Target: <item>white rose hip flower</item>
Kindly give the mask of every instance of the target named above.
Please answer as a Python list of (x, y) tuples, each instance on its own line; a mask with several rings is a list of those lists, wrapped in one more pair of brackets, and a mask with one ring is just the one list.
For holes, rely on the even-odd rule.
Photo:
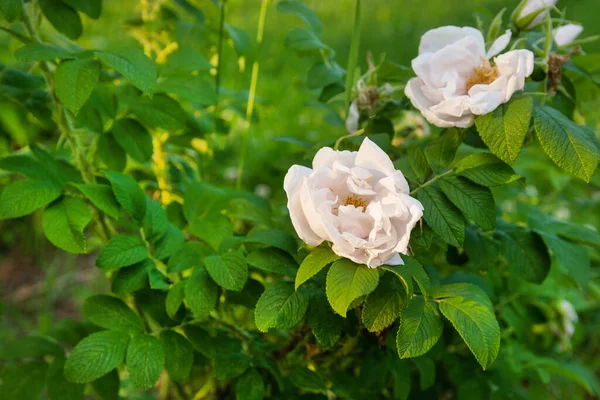
[(533, 72), (534, 56), (530, 50), (513, 50), (491, 59), (502, 52), (510, 42), (511, 34), (508, 30), (494, 42), (486, 54), (484, 38), (479, 30), (469, 27), (446, 26), (428, 31), (422, 36), (419, 48), (419, 56), (412, 61), (412, 67), (417, 76), (409, 81), (405, 89), (405, 94), (429, 122), (439, 127), (453, 127), (468, 128), (474, 124), (474, 116), (490, 113), (499, 106), (509, 101), (515, 91), (523, 89), (526, 78)]
[(313, 169), (296, 165), (290, 168), (284, 180), (284, 188), (288, 197), (288, 207), (292, 222), (300, 238), (309, 245), (316, 246), (325, 241), (331, 242), (333, 251), (337, 254), (373, 268), (383, 264), (392, 265), (404, 264), (399, 253), (406, 254), (411, 231), (423, 215), (423, 207), (420, 202), (409, 195), (409, 186), (401, 171), (396, 170), (387, 154), (366, 137), (358, 152), (336, 151), (327, 147), (320, 149), (313, 159)]
[(567, 45), (571, 43), (580, 35), (583, 30), (583, 26), (572, 24), (568, 24), (554, 29), (553, 34), (554, 40), (559, 47)]

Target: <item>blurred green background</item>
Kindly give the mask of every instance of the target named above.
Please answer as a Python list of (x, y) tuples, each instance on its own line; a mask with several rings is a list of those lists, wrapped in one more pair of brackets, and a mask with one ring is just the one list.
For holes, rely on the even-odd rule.
[[(273, 0), (267, 15), (264, 46), (258, 58), (261, 64), (258, 86), (257, 122), (253, 125), (250, 157), (248, 161), (248, 188), (267, 183), (273, 191), (272, 197), (278, 206), (284, 207), (285, 202), (281, 188), (283, 174), (305, 149), (296, 144), (274, 142), (278, 137), (292, 137), (312, 145), (337, 138), (344, 133), (343, 122), (331, 109), (316, 102), (319, 92), (308, 90), (305, 85), (306, 73), (315, 60), (301, 58), (284, 47), (284, 38), (289, 30), (303, 24), (296, 16), (278, 13), (275, 7), (277, 0)], [(39, 226), (39, 221), (27, 220), (12, 225), (0, 234), (0, 309), (4, 303), (3, 319), (0, 340), (26, 332), (45, 331), (53, 327), (54, 321), (67, 317), (77, 317), (81, 300), (92, 293), (106, 291), (108, 284), (106, 277), (95, 268), (93, 256), (78, 257), (54, 251), (39, 232), (31, 232), (30, 226)], [(390, 60), (407, 66), (416, 55), (420, 37), (425, 31), (444, 25), (475, 25), (476, 16), (489, 19), (506, 6), (505, 25), (519, 0), (363, 0), (363, 13), (360, 64), (365, 67), (365, 56), (369, 50), (376, 59), (384, 52)], [(139, 15), (139, 2), (135, 0), (105, 0), (101, 18), (97, 22), (84, 17), (84, 34), (77, 44), (86, 49), (103, 49), (123, 45), (132, 40), (123, 21)], [(353, 22), (354, 0), (305, 0), (306, 4), (315, 11), (323, 23), (323, 42), (335, 50), (337, 62), (345, 68)], [(239, 60), (231, 45), (225, 47), (223, 59), (223, 87), (243, 92), (248, 90), (252, 60)], [(600, 0), (559, 0), (560, 9), (567, 8), (567, 17), (586, 26), (583, 36), (600, 35), (600, 25), (597, 21), (600, 10)], [(261, 0), (228, 0), (226, 21), (245, 30), (254, 43)], [(225, 171), (237, 167), (239, 135), (226, 136), (215, 158), (222, 162), (217, 170), (206, 172), (213, 184), (228, 184)], [(6, 104), (0, 103), (0, 128), (12, 137), (26, 135), (27, 122), (19, 120)], [(0, 30), (0, 63), (14, 65), (13, 51), (22, 45)], [(571, 179), (557, 171), (549, 188), (540, 188), (540, 197), (560, 191)], [(211, 0), (192, 0), (194, 4), (204, 11), (208, 20), (217, 16), (216, 8)], [(44, 21), (41, 37), (58, 42), (66, 40)], [(232, 117), (232, 131), (242, 131), (241, 117)], [(584, 46), (586, 52), (600, 52), (600, 42)], [(588, 205), (583, 197), (577, 205), (583, 216)], [(545, 172), (556, 168), (542, 160), (541, 165)], [(182, 12), (175, 2), (164, 1), (174, 10)], [(22, 32), (21, 24), (13, 24), (11, 28)], [(547, 206), (557, 208), (562, 205), (558, 201)], [(501, 204), (506, 208), (515, 204)], [(521, 187), (519, 196), (525, 195)], [(27, 218), (39, 218), (39, 214)]]

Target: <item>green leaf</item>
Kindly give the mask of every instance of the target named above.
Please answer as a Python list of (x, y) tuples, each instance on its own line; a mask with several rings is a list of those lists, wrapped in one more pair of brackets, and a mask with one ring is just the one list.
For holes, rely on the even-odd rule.
[(264, 229), (262, 230), (255, 230), (251, 232), (244, 238), (244, 242), (249, 243), (256, 243), (278, 248), (289, 253), (290, 255), (294, 256), (297, 252), (298, 247), (296, 241), (293, 236), (286, 232), (278, 229)]
[(168, 268), (169, 272), (181, 272), (195, 267), (200, 265), (200, 261), (207, 255), (211, 254), (212, 252), (207, 244), (199, 242), (187, 242), (181, 250), (171, 256), (168, 262)]
[(434, 172), (438, 174), (446, 170), (452, 163), (455, 157), (456, 152), (462, 140), (462, 131), (456, 128), (452, 128), (447, 130), (437, 139), (432, 143), (426, 147), (425, 152), (426, 159)]
[(96, 60), (90, 59), (78, 59), (76, 60), (70, 60), (62, 61), (56, 69), (55, 78), (55, 86), (56, 94), (61, 102), (76, 116), (91, 94), (97, 84), (100, 72), (100, 65)]
[(322, 29), (322, 24), (317, 15), (308, 7), (301, 1), (295, 0), (281, 0), (277, 5), (277, 10), (282, 13), (287, 13), (295, 15), (302, 19), (308, 26), (318, 34), (320, 34)]
[(326, 388), (325, 383), (319, 374), (309, 369), (297, 366), (291, 372), (289, 376), (293, 384), (297, 387), (305, 391), (315, 393), (319, 393), (324, 392)]
[(118, 370), (115, 369), (110, 372), (102, 377), (92, 382), (93, 387), (95, 392), (99, 395), (102, 400), (121, 400), (118, 393), (120, 388), (120, 382)]
[(391, 325), (400, 315), (401, 311), (404, 306), (405, 301), (405, 297), (403, 292), (399, 286), (399, 282), (395, 280), (385, 280), (380, 283), (375, 291), (368, 295), (362, 311), (362, 321), (369, 332), (380, 332)]
[(188, 278), (184, 291), (186, 300), (192, 312), (197, 319), (203, 319), (208, 318), (209, 314), (215, 307), (218, 295), (218, 287), (210, 277), (205, 268), (196, 268), (190, 278)]
[(147, 196), (146, 199), (146, 214), (143, 227), (146, 240), (152, 243), (156, 242), (166, 232), (169, 223), (166, 211), (159, 202), (156, 201)]
[(436, 373), (435, 364), (431, 358), (425, 357), (420, 357), (412, 360), (419, 372), (419, 379), (420, 387), (421, 391), (425, 391), (434, 385), (435, 381)]
[(84, 228), (92, 221), (92, 215), (84, 201), (76, 198), (65, 197), (46, 208), (42, 217), (42, 226), (45, 236), (56, 246), (68, 252), (78, 254), (87, 252), (87, 244), (83, 232)]
[(319, 272), (326, 266), (341, 258), (336, 254), (327, 246), (322, 246), (314, 249), (302, 262), (296, 274), (295, 285), (296, 289), (305, 282)]
[(21, 364), (13, 368), (3, 371), (2, 378), (3, 383), (0, 386), (0, 398), (3, 400), (20, 400), (39, 399), (44, 388), (46, 375), (48, 368), (48, 364), (41, 361), (35, 361), (27, 363)]
[(600, 151), (596, 144), (594, 132), (583, 126), (577, 124), (570, 120), (557, 110), (549, 107), (536, 107), (533, 112), (535, 132), (542, 147), (548, 156), (559, 166), (577, 177), (589, 182), (600, 161)]
[(233, 42), (236, 53), (240, 56), (244, 56), (247, 55), (251, 47), (251, 40), (247, 33), (243, 29), (226, 23), (224, 26), (227, 31), (232, 42)]
[(416, 282), (423, 295), (427, 295), (430, 285), (429, 277), (419, 262), (414, 259), (414, 258), (403, 255), (402, 258), (405, 264), (403, 265), (397, 265), (393, 266), (385, 265), (381, 267), (385, 270), (394, 273), (399, 279), (405, 289), (407, 299), (410, 299), (413, 295), (414, 290), (412, 280)]
[(64, 356), (60, 356), (55, 358), (55, 359), (48, 370), (46, 378), (46, 388), (49, 400), (80, 400), (83, 396), (85, 386), (81, 384), (73, 383), (67, 381), (64, 376), (64, 367), (65, 361)]
[(174, 285), (169, 291), (166, 298), (165, 303), (165, 307), (168, 314), (170, 318), (174, 319), (185, 297), (185, 289), (186, 281), (182, 280)]
[(140, 389), (149, 389), (158, 381), (165, 362), (165, 355), (161, 341), (154, 336), (146, 335), (138, 335), (133, 337), (129, 343), (127, 350), (126, 359), (127, 368), (131, 380), (136, 387)]
[(140, 226), (142, 225), (145, 217), (146, 209), (146, 199), (143, 191), (138, 184), (135, 179), (127, 175), (121, 173), (110, 171), (104, 171), (104, 175), (106, 176), (110, 183), (116, 198), (119, 203), (128, 214), (132, 216), (136, 223)]
[(317, 341), (320, 345), (326, 348), (333, 347), (337, 342), (341, 336), (342, 331), (344, 327), (344, 319), (338, 315), (334, 313), (324, 294), (319, 294), (321, 295), (311, 297), (310, 306), (308, 310), (308, 322)]
[(4, 17), (8, 22), (12, 22), (16, 19), (18, 19), (21, 17), (22, 9), (22, 0), (6, 0), (1, 2), (0, 3), (0, 16)]
[(410, 302), (407, 307), (402, 310), (400, 318), (400, 323), (396, 338), (396, 345), (400, 359), (418, 357), (428, 352), (438, 342), (443, 330), (443, 324), (436, 306), (432, 303), (428, 302), (423, 296), (416, 296)]
[(494, 199), (490, 189), (473, 183), (465, 178), (454, 176), (447, 176), (439, 180), (439, 184), (443, 192), (454, 205), (469, 219), (473, 221), (484, 229), (489, 230), (494, 229), (496, 222), (496, 211)]
[(310, 89), (315, 89), (322, 88), (329, 85), (341, 82), (345, 72), (338, 64), (334, 62), (327, 64), (323, 62), (317, 62), (312, 66), (307, 75), (307, 87)]
[(227, 238), (233, 237), (233, 226), (230, 220), (225, 215), (211, 215), (213, 214), (191, 220), (190, 221), (189, 231), (194, 234), (194, 235), (208, 243), (214, 250), (219, 250), (221, 243)]
[(262, 377), (256, 368), (250, 368), (238, 379), (235, 385), (236, 400), (261, 400), (265, 398), (265, 385)]
[(56, 30), (73, 40), (77, 39), (83, 33), (83, 28), (81, 19), (77, 11), (60, 0), (40, 0), (39, 5), (44, 15)]
[(188, 340), (177, 332), (170, 330), (166, 330), (160, 333), (160, 338), (164, 347), (165, 359), (165, 367), (172, 379), (178, 382), (183, 382), (187, 380), (191, 371), (194, 359), (192, 346)]
[(287, 253), (275, 248), (268, 248), (264, 249), (260, 249), (253, 251), (247, 256), (246, 260), (249, 265), (264, 271), (291, 276), (295, 275), (298, 267), (296, 261), (289, 255)]
[(101, 269), (108, 271), (135, 264), (144, 260), (149, 256), (146, 245), (142, 239), (137, 235), (125, 234), (120, 234), (112, 238), (109, 242), (100, 252), (96, 260), (96, 265)]
[(15, 359), (39, 357), (47, 355), (51, 355), (59, 357), (64, 355), (64, 351), (60, 345), (50, 340), (40, 336), (26, 336), (8, 342), (1, 347), (0, 348), (0, 359), (5, 360), (11, 360)]
[(58, 198), (61, 193), (61, 188), (54, 183), (45, 181), (27, 180), (22, 180), (11, 183), (5, 187), (0, 196), (0, 219), (17, 218), (27, 215), (45, 206)]
[(500, 329), (497, 321), (494, 315), (486, 306), (474, 301), (460, 297), (450, 297), (439, 300), (439, 308), (441, 312), (453, 325), (474, 355), (477, 360), (484, 370), (488, 368), (496, 358), (498, 354), (500, 342)]
[(130, 106), (133, 112), (144, 125), (154, 128), (159, 128), (170, 131), (173, 131), (185, 128), (185, 123), (187, 115), (178, 102), (165, 94), (157, 94), (151, 98), (145, 97), (138, 97)]
[(315, 52), (323, 50), (327, 52), (331, 52), (331, 49), (321, 41), (319, 37), (313, 31), (302, 28), (294, 28), (286, 34), (285, 42), (285, 46), (292, 50), (302, 53)]
[(101, 211), (113, 218), (118, 220), (120, 207), (111, 188), (107, 185), (97, 184), (74, 184), (75, 187), (89, 199), (91, 203)]
[(326, 292), (328, 300), (335, 312), (344, 317), (351, 303), (358, 298), (368, 294), (375, 290), (379, 281), (379, 274), (377, 269), (369, 268), (365, 265), (359, 265), (347, 259), (341, 259), (332, 265), (327, 275), (326, 286)]
[(540, 233), (541, 237), (553, 256), (559, 263), (562, 271), (573, 278), (581, 287), (587, 287), (590, 280), (591, 265), (588, 250), (580, 245), (568, 242), (552, 234)]
[(144, 331), (144, 326), (140, 317), (121, 300), (112, 296), (104, 295), (95, 295), (86, 299), (83, 306), (82, 311), (86, 318), (94, 324), (106, 329), (121, 331), (127, 333), (140, 333)]
[(185, 240), (183, 232), (178, 228), (174, 224), (168, 223), (166, 231), (162, 237), (158, 241), (155, 246), (154, 253), (155, 258), (162, 260), (166, 259), (170, 257), (181, 250), (185, 244)]
[(161, 78), (156, 88), (156, 93), (166, 93), (175, 95), (180, 98), (202, 106), (208, 106), (215, 105), (217, 101), (217, 96), (216, 91), (212, 84), (207, 83), (201, 76), (191, 76), (187, 73), (184, 75), (172, 75)]
[(34, 180), (43, 181), (51, 181), (55, 182), (57, 186), (61, 187), (64, 183), (62, 179), (56, 177), (52, 170), (48, 170), (48, 165), (43, 166), (43, 163), (28, 154), (11, 154), (0, 159), (0, 170), (15, 172)]
[(470, 283), (459, 282), (457, 283), (447, 284), (436, 288), (432, 291), (431, 296), (436, 299), (441, 299), (449, 297), (459, 297), (476, 302), (484, 306), (492, 313), (495, 311), (492, 303), (485, 291), (478, 286)]
[(217, 354), (214, 360), (214, 366), (213, 373), (216, 378), (221, 381), (225, 381), (237, 378), (245, 372), (250, 367), (252, 359), (248, 355), (240, 353), (229, 353), (225, 354)]
[(478, 184), (488, 187), (493, 187), (500, 186), (523, 178), (515, 174), (514, 170), (494, 155), (486, 152), (469, 155), (457, 162), (454, 167), (454, 172), (458, 175), (465, 177)]
[(112, 282), (111, 291), (116, 294), (128, 294), (142, 289), (148, 286), (148, 269), (153, 266), (153, 262), (149, 258), (138, 263), (118, 270)]
[(130, 82), (144, 93), (152, 94), (156, 88), (157, 73), (155, 64), (153, 60), (146, 56), (142, 50), (136, 47), (129, 47), (110, 52), (97, 51), (96, 54), (100, 60), (121, 74)]
[(261, 296), (256, 305), (255, 312), (255, 324), (259, 331), (266, 332), (271, 328), (284, 329), (290, 329), (302, 320), (307, 309), (309, 301), (309, 297), (304, 290), (295, 291), (293, 285), (285, 282), (279, 282), (268, 286)]
[(21, 47), (15, 51), (14, 55), (17, 60), (25, 62), (50, 61), (57, 59), (69, 58), (74, 57), (72, 53), (66, 49), (52, 45), (33, 42)]
[(248, 278), (248, 269), (242, 250), (237, 250), (220, 255), (216, 255), (207, 257), (204, 260), (205, 267), (212, 278), (216, 283), (225, 289), (235, 291), (241, 291), (243, 288)]
[(93, 19), (97, 19), (100, 17), (102, 9), (102, 0), (60, 0), (77, 10), (84, 13)]
[(499, 237), (501, 242), (501, 253), (506, 258), (511, 275), (515, 276), (530, 282), (539, 284), (543, 282), (548, 274), (550, 269), (550, 258), (546, 247), (540, 237), (534, 233), (522, 230), (514, 230), (508, 231), (496, 230), (495, 235)]
[(529, 213), (528, 224), (529, 227), (537, 232), (555, 234), (570, 241), (580, 243), (598, 248), (600, 248), (600, 233), (587, 227), (555, 220), (548, 215), (543, 213), (534, 211)]
[(149, 161), (151, 159), (153, 152), (153, 147), (152, 138), (144, 126), (134, 119), (130, 118), (123, 118), (114, 122), (112, 129), (113, 136), (117, 142), (133, 159), (142, 163)]
[(110, 330), (94, 333), (84, 339), (74, 348), (66, 362), (64, 371), (66, 379), (75, 383), (85, 383), (93, 381), (103, 376), (118, 366), (124, 361), (128, 343), (129, 343), (129, 336), (122, 332)]
[(495, 155), (508, 164), (512, 164), (516, 159), (520, 152), (531, 123), (533, 101), (531, 97), (522, 96), (514, 98), (509, 102), (502, 105), (490, 113), (476, 117), (475, 122), (478, 131), (483, 141)]
[(448, 200), (440, 191), (439, 189), (431, 186), (427, 186), (419, 190), (416, 195), (417, 199), (421, 202), (424, 208), (423, 216), (428, 225), (446, 242), (456, 247), (461, 247), (464, 241), (465, 233), (465, 221), (459, 210), (452, 204)]
[(118, 145), (111, 132), (100, 134), (97, 145), (97, 153), (99, 158), (106, 167), (111, 170), (120, 171), (124, 170), (127, 162), (127, 156), (123, 149)]
[[(409, 150), (409, 160), (410, 166), (416, 177), (419, 183), (424, 183), (431, 171), (430, 167), (425, 154), (421, 148), (415, 146)], [(440, 147), (439, 143), (438, 145), (431, 148), (429, 150), (430, 157), (435, 158), (433, 154), (434, 150), (438, 150)]]

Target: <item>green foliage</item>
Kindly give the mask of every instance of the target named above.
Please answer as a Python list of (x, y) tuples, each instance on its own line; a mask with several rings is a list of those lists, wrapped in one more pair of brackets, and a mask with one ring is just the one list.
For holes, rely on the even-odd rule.
[(141, 389), (146, 389), (152, 387), (159, 378), (165, 362), (165, 355), (161, 341), (154, 336), (146, 335), (136, 335), (130, 341), (127, 348), (126, 361), (127, 367), (132, 381), (134, 385)]
[(516, 159), (520, 152), (531, 123), (531, 119), (533, 104), (531, 97), (520, 97), (500, 106), (494, 111), (488, 114), (477, 117), (475, 122), (479, 133), (483, 141), (495, 155), (508, 164), (512, 164)]
[(122, 332), (116, 331), (103, 331), (92, 334), (81, 341), (74, 349), (67, 360), (64, 369), (66, 379), (74, 383), (85, 383), (93, 381), (105, 375), (118, 366), (124, 361), (127, 348), (130, 339), (128, 335)]
[[(489, 61), (499, 80), (462, 97), (447, 121), (464, 117), (480, 95), (495, 95), (495, 85), (507, 85), (500, 107), (474, 118), (474, 128), (432, 127), (409, 103), (404, 88), (414, 87), (410, 58), (417, 57), (414, 33), (446, 18), (450, 8), (458, 19), (473, 6), (453, 1), (423, 11), (423, 4), (402, 3), (398, 27), (409, 17), (414, 29), (395, 30), (384, 17), (395, 5), (355, 1), (350, 8), (292, 0), (262, 1), (246, 9), (227, 1), (111, 2), (96, 0), (3, 0), (0, 5), (2, 44), (0, 71), (0, 241), (2, 270), (0, 399), (49, 400), (173, 398), (288, 399), (321, 397), (350, 399), (409, 398), (594, 398), (600, 396), (597, 367), (600, 242), (597, 193), (600, 147), (597, 132), (600, 102), (598, 58), (593, 35), (561, 47), (552, 42), (553, 30), (577, 14), (552, 8), (546, 21), (531, 31), (527, 26), (539, 13), (521, 18), (513, 11), (513, 26), (502, 25), (505, 10), (478, 8), (474, 18), (489, 47), (508, 28), (513, 34), (507, 49), (533, 50), (534, 69), (521, 93), (511, 95), (521, 78), (505, 76), (501, 57)], [(366, 136), (394, 161), (395, 173), (385, 158), (362, 159), (362, 167), (349, 166), (355, 155), (322, 150), (326, 146), (356, 152)], [(285, 186), (300, 184), (300, 201), (287, 201), (281, 182), (292, 164), (303, 175), (311, 159), (315, 168), (308, 179), (285, 177)], [(365, 203), (362, 213), (347, 221), (337, 211), (352, 193)], [(361, 265), (341, 255), (378, 262), (380, 251), (400, 252), (401, 265)], [(458, 52), (450, 63), (436, 62), (434, 67), (467, 79), (474, 65), (462, 66)], [(423, 219), (408, 218), (420, 209), (405, 196), (421, 201)], [(428, 118), (442, 106), (421, 104)], [(57, 321), (59, 315), (74, 313), (82, 317)], [(359, 41), (369, 53), (360, 55)], [(293, 215), (300, 207), (307, 217)]]
[(85, 228), (92, 220), (92, 215), (84, 201), (76, 198), (65, 197), (54, 203), (45, 209), (42, 218), (42, 227), (47, 238), (56, 246), (70, 253), (87, 253), (87, 244), (83, 232)]
[(309, 297), (307, 291), (301, 289), (295, 292), (293, 285), (284, 282), (280, 282), (267, 287), (256, 304), (255, 313), (255, 324), (258, 330), (262, 332), (267, 332), (269, 328), (286, 329), (291, 328), (300, 322), (306, 312), (309, 302)]
[(571, 121), (558, 111), (549, 107), (542, 107), (534, 109), (534, 126), (537, 137), (543, 149), (556, 164), (577, 177), (589, 182), (600, 161), (600, 153), (595, 136), (592, 131)]
[(326, 289), (327, 297), (334, 311), (340, 315), (346, 318), (346, 313), (351, 303), (361, 296), (367, 295), (376, 289), (379, 281), (379, 274), (377, 270), (369, 268), (364, 265), (357, 264), (347, 259), (342, 259), (334, 263), (327, 274), (327, 282)]

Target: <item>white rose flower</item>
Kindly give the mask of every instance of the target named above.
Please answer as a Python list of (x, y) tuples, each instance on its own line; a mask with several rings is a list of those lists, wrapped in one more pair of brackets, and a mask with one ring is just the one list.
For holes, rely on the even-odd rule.
[(466, 128), (473, 125), (475, 116), (489, 113), (510, 100), (514, 92), (523, 89), (526, 78), (533, 72), (534, 56), (530, 50), (513, 50), (489, 60), (504, 50), (510, 41), (511, 34), (508, 30), (495, 41), (486, 54), (484, 38), (479, 30), (469, 27), (446, 26), (428, 31), (422, 36), (419, 48), (419, 56), (412, 61), (412, 67), (418, 77), (410, 79), (405, 89), (405, 94), (429, 122), (439, 127), (457, 127)]
[[(557, 0), (525, 0), (518, 6), (517, 10), (521, 10), (514, 16), (513, 20), (516, 26), (520, 29), (525, 30), (525, 29), (529, 30), (534, 28), (538, 25), (543, 22), (546, 17), (548, 10), (554, 6), (557, 2)], [(526, 26), (527, 21), (531, 21)]]
[(571, 43), (580, 35), (583, 30), (583, 26), (572, 24), (567, 24), (565, 25), (554, 29), (553, 34), (554, 40), (559, 47), (567, 45)]
[(366, 137), (358, 152), (336, 151), (327, 147), (320, 149), (313, 159), (313, 169), (296, 165), (292, 166), (285, 177), (284, 188), (288, 197), (288, 207), (293, 225), (300, 238), (310, 245), (316, 246), (325, 241), (332, 242), (334, 252), (355, 262), (374, 268), (383, 264), (392, 265), (404, 264), (399, 253), (407, 254), (410, 233), (423, 214), (423, 207), (419, 201), (411, 197), (408, 184), (401, 171), (396, 170), (387, 154)]

